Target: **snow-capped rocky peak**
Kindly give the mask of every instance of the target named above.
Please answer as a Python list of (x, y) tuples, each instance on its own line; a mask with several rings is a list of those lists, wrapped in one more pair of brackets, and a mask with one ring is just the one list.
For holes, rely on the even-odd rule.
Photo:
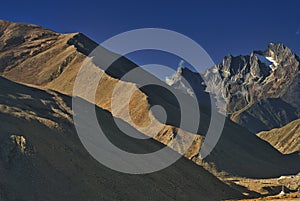
[[(229, 55), (225, 57), (221, 63), (206, 70), (203, 74), (203, 80), (200, 75), (180, 66), (175, 74), (166, 81), (169, 85), (181, 90), (187, 94), (194, 96), (194, 92), (192, 93), (189, 89), (187, 81), (193, 89), (197, 91), (202, 90), (213, 94), (217, 97), (221, 97), (227, 101), (226, 109), (229, 114), (233, 113), (245, 107), (253, 101), (271, 97), (272, 98), (278, 97), (284, 93), (290, 85), (294, 78), (299, 73), (299, 64), (298, 60), (291, 50), (282, 44), (278, 44), (270, 43), (266, 51), (254, 51), (249, 55), (243, 55), (235, 56)], [(205, 80), (205, 86), (202, 84)], [(181, 79), (182, 75), (185, 79)]]

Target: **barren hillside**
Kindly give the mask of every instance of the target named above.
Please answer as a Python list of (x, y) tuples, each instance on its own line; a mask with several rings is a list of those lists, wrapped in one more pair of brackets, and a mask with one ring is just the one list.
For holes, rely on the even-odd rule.
[(269, 131), (258, 133), (257, 135), (261, 138), (268, 142), (281, 152), (285, 154), (289, 154), (298, 151), (299, 153), (300, 149), (300, 119), (298, 119), (280, 128), (276, 128)]
[[(42, 88), (54, 90), (71, 96), (75, 78), (83, 62), (91, 51), (98, 45), (82, 34), (59, 34), (37, 26), (0, 21), (2, 50), (0, 54), (1, 70), (3, 76), (14, 81), (38, 86)], [(190, 133), (189, 128), (178, 129), (180, 118), (179, 105), (170, 94), (164, 91), (169, 90), (184, 99), (187, 104), (195, 102), (191, 97), (163, 83), (148, 73), (142, 70), (138, 79), (125, 81), (118, 80), (129, 70), (137, 67), (134, 63), (123, 57), (114, 63), (109, 70), (104, 72), (101, 68), (101, 64), (105, 61), (105, 55), (114, 54), (103, 48), (103, 54), (93, 61), (95, 72), (104, 75), (97, 89), (96, 104), (102, 109), (111, 111), (111, 93), (118, 82), (121, 87), (118, 97), (123, 100), (129, 93), (133, 93), (130, 102), (130, 117), (124, 113), (124, 108), (127, 108), (126, 101), (119, 102), (115, 111), (112, 111), (112, 115), (123, 120), (136, 128), (149, 124), (149, 119), (154, 119), (155, 123), (164, 127), (154, 138), (181, 153), (184, 149), (185, 141), (192, 136), (195, 141), (185, 155), (187, 157), (203, 164), (197, 159), (203, 137), (207, 131), (210, 121), (210, 109), (205, 105), (200, 105), (201, 115), (200, 130)], [(227, 119), (221, 139), (214, 151), (205, 161), (210, 163), (209, 168), (219, 172), (224, 171), (234, 175), (252, 177), (264, 177), (279, 176), (285, 174), (294, 174), (300, 172), (300, 159), (298, 155), (283, 155), (267, 143), (240, 126)], [(163, 105), (168, 113), (167, 123), (162, 125), (149, 110), (152, 105)], [(154, 87), (139, 89), (139, 78), (144, 78), (160, 84), (165, 90), (158, 89)], [(175, 135), (180, 135), (182, 142), (178, 145), (171, 143)], [(197, 113), (194, 108), (189, 108), (189, 113)], [(16, 40), (20, 42), (11, 43), (10, 40)], [(82, 85), (83, 89), (89, 85), (87, 81), (86, 86)], [(147, 135), (147, 130), (142, 132)]]

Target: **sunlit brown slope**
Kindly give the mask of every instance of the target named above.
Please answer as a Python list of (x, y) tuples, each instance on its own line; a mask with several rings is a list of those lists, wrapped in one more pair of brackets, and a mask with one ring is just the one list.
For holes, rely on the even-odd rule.
[[(15, 23), (4, 21), (0, 21), (1, 32), (0, 42), (2, 49), (0, 53), (1, 73), (3, 76), (17, 82), (49, 88), (62, 93), (72, 95), (74, 81), (79, 70), (83, 62), (87, 57), (87, 55), (98, 45), (82, 34), (78, 33), (72, 34), (59, 34), (34, 25)], [(120, 75), (124, 69), (135, 67), (135, 64), (124, 58), (123, 58), (115, 64), (119, 66), (114, 68), (110, 75), (97, 68), (98, 72), (103, 73), (103, 78), (98, 86), (96, 104), (102, 108), (110, 110), (111, 100), (111, 95)], [(148, 112), (150, 107), (146, 94), (139, 89), (135, 83), (125, 82), (121, 82), (124, 86), (122, 92), (119, 96), (121, 98), (127, 94), (135, 92), (135, 99), (132, 99), (130, 108), (132, 108), (131, 118), (137, 120), (133, 123), (142, 126), (148, 124), (149, 120)], [(157, 137), (161, 141), (168, 144), (170, 140), (177, 130), (170, 126), (166, 126)], [(132, 120), (124, 116), (122, 108), (128, 106), (120, 104), (117, 109), (118, 113), (113, 113), (113, 115), (121, 118), (128, 122)], [(19, 42), (11, 43), (6, 42), (13, 40), (9, 38), (18, 38)], [(196, 137), (196, 145), (199, 150), (200, 142), (199, 137)], [(188, 153), (196, 155), (192, 150)], [(107, 51), (108, 55), (111, 52)]]
[[(70, 105), (72, 98), (52, 91), (45, 91), (20, 85), (0, 77), (0, 115), (1, 119), (0, 130), (0, 201), (13, 200), (205, 200), (210, 201), (241, 196), (200, 167), (185, 158), (180, 159), (176, 164), (162, 171), (147, 175), (130, 175), (117, 172), (105, 167), (93, 159), (83, 147), (78, 138), (73, 125)], [(153, 140), (148, 140), (142, 143), (137, 143), (127, 138), (117, 129), (113, 126), (111, 113), (98, 108), (97, 113), (103, 124), (109, 139), (116, 144), (121, 144), (126, 146), (134, 152), (147, 152), (160, 148), (161, 144)]]
[[(0, 43), (3, 47), (0, 53), (0, 58), (2, 75), (14, 81), (24, 83), (54, 90), (68, 95), (72, 94), (73, 86), (75, 78), (86, 56), (98, 45), (82, 34), (58, 34), (48, 30), (32, 25), (5, 22), (1, 21), (1, 32)], [(105, 72), (101, 69), (102, 63), (106, 56), (114, 53), (103, 49), (103, 56), (94, 61), (94, 68), (95, 72), (102, 74), (103, 78), (99, 84), (96, 97), (96, 103), (100, 108), (111, 111), (111, 95), (117, 82), (122, 86), (118, 96), (121, 99), (129, 93), (134, 94), (130, 102), (130, 106), (131, 112), (130, 117), (124, 114), (124, 108), (128, 107), (124, 102), (120, 102), (117, 106), (116, 110), (112, 112), (113, 116), (118, 117), (129, 123), (135, 127), (149, 124), (149, 119), (154, 116), (149, 110), (150, 106), (158, 104), (161, 105), (168, 111), (168, 116), (167, 125), (163, 125), (163, 129), (153, 138), (159, 141), (170, 146), (179, 152), (183, 152), (186, 139), (191, 137), (195, 139), (191, 148), (185, 154), (186, 157), (195, 159), (199, 151), (203, 135), (188, 135), (189, 128), (178, 129), (180, 119), (180, 115), (179, 105), (170, 94), (164, 91), (169, 90), (181, 97), (185, 100), (185, 103), (191, 103), (195, 100), (168, 86), (145, 71), (141, 71), (140, 75), (136, 80), (120, 81), (119, 78), (129, 70), (137, 67), (134, 63), (123, 57), (117, 61), (111, 66), (110, 70)], [(230, 174), (253, 177), (262, 177), (277, 176), (288, 173), (296, 173), (300, 171), (300, 164), (299, 156), (284, 156), (268, 144), (246, 130), (228, 120), (227, 120), (223, 134), (221, 139), (212, 155), (207, 158), (208, 162), (212, 163), (214, 168), (220, 171), (224, 170)], [(209, 110), (211, 109), (201, 105), (201, 118), (199, 134), (205, 134), (209, 125), (210, 115)], [(147, 79), (160, 84), (166, 90), (151, 87), (139, 89), (140, 79)], [(180, 135), (182, 140), (181, 144), (172, 144), (173, 135)], [(35, 54), (23, 53), (32, 49), (32, 42), (38, 49)], [(16, 37), (19, 38), (17, 43), (7, 43), (7, 39)], [(43, 48), (41, 44), (48, 40), (52, 42), (44, 46)], [(192, 113), (197, 112), (194, 108), (189, 108), (188, 112)], [(35, 39), (29, 39), (35, 35), (40, 35)], [(15, 55), (22, 53), (20, 57), (15, 57)], [(157, 120), (157, 125), (162, 124)], [(12, 55), (7, 59), (7, 55)]]
[(273, 129), (269, 131), (258, 133), (257, 135), (261, 138), (268, 142), (281, 152), (285, 154), (294, 153), (292, 152), (300, 151), (300, 119), (298, 119), (284, 126), (284, 127)]

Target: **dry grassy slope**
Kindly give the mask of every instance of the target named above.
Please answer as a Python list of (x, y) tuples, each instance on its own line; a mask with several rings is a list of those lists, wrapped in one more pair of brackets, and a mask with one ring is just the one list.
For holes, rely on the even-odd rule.
[[(52, 55), (54, 54), (58, 55), (57, 62), (59, 62), (59, 58), (64, 59), (63, 55), (59, 56), (62, 52), (58, 50), (56, 41), (60, 41), (64, 36), (58, 34), (34, 25), (11, 23), (4, 21), (0, 21), (0, 34), (1, 38), (0, 42), (1, 52), (0, 51), (1, 58), (0, 62), (2, 75), (14, 80), (21, 82), (26, 80), (33, 84), (42, 84), (48, 82), (52, 73), (58, 68), (53, 59)], [(35, 58), (39, 57), (38, 60)], [(39, 72), (39, 74), (35, 73)]]
[[(9, 30), (13, 27), (20, 27), (19, 37), (23, 38), (22, 43), (14, 43), (10, 46), (1, 50), (1, 55), (14, 54), (32, 49), (30, 46), (31, 42), (24, 37), (28, 35), (43, 35), (34, 41), (40, 50), (33, 55), (25, 54), (20, 58), (12, 56), (9, 60), (5, 60), (4, 57), (0, 57), (0, 62), (2, 62), (3, 75), (12, 80), (29, 84), (33, 84), (52, 89), (70, 95), (72, 92), (74, 80), (81, 65), (87, 54), (94, 48), (96, 44), (81, 34), (69, 34), (65, 35), (59, 34), (31, 25), (25, 28), (21, 25), (1, 21), (1, 31), (7, 34), (2, 34), (0, 39), (1, 43), (5, 44), (6, 39), (12, 37)], [(225, 127), (221, 140), (213, 153), (207, 160), (214, 165), (211, 167), (220, 171), (224, 170), (235, 175), (258, 177), (278, 176), (283, 174), (299, 172), (299, 156), (283, 156), (269, 145), (244, 129), (228, 120)], [(172, 97), (168, 95), (163, 91), (154, 88), (150, 88), (141, 90), (138, 89), (139, 79), (135, 82), (121, 81), (122, 89), (118, 96), (119, 98), (126, 97), (126, 93), (133, 92), (135, 97), (130, 100), (131, 118), (125, 115), (123, 110), (127, 105), (120, 103), (113, 113), (114, 116), (119, 117), (129, 123), (133, 119), (133, 125), (147, 125), (153, 116), (148, 112), (151, 105), (162, 104), (170, 113), (168, 122), (169, 126), (163, 125), (164, 127), (154, 138), (174, 148), (180, 152), (185, 148), (180, 145), (171, 142), (175, 134), (181, 135), (183, 144), (191, 135), (187, 135), (188, 132), (176, 129), (176, 121), (178, 124), (179, 113), (178, 106)], [(111, 94), (118, 79), (126, 70), (134, 68), (134, 64), (125, 58), (123, 58), (114, 64), (112, 70), (105, 72), (99, 68), (95, 67), (95, 72), (103, 74), (103, 78), (98, 87), (96, 104), (104, 109), (110, 110)], [(153, 81), (160, 82), (161, 85), (182, 97), (188, 103), (194, 100), (188, 96), (182, 94), (166, 85), (144, 71), (139, 78), (147, 78)], [(200, 148), (202, 136), (192, 136), (195, 140), (191, 148), (186, 152), (186, 157), (191, 158), (197, 155)], [(210, 119), (206, 108), (202, 108), (201, 118), (200, 133), (205, 133)], [(52, 45), (48, 45), (44, 48), (39, 47), (39, 43), (48, 39), (49, 36), (52, 41)], [(101, 59), (95, 61), (96, 64), (101, 67)], [(109, 55), (113, 53), (105, 51), (104, 53)], [(18, 70), (27, 72), (24, 74), (18, 72)], [(191, 112), (195, 112), (193, 108), (189, 108)], [(41, 34), (45, 32), (50, 34)], [(161, 123), (156, 122), (158, 126)]]
[[(80, 33), (70, 34), (59, 34), (34, 25), (30, 25), (0, 21), (2, 33), (0, 40), (4, 47), (0, 53), (0, 61), (3, 65), (1, 67), (3, 76), (17, 82), (40, 86), (52, 89), (68, 95), (72, 95), (73, 84), (77, 74), (87, 54), (96, 47), (96, 44)], [(149, 124), (149, 117), (148, 113), (150, 106), (147, 100), (147, 95), (139, 90), (134, 83), (122, 82), (124, 89), (119, 96), (125, 95), (131, 92), (135, 92), (136, 99), (132, 98), (131, 105), (131, 119), (124, 114), (120, 114), (127, 105), (121, 105), (116, 109), (120, 112), (114, 112), (114, 115), (123, 119), (128, 122), (133, 119), (134, 125), (145, 126)], [(105, 73), (99, 69), (104, 75), (98, 87), (96, 104), (102, 108), (110, 110), (111, 100), (111, 95), (116, 84), (119, 80)], [(175, 134), (175, 128), (171, 126), (166, 126), (158, 135), (157, 139), (166, 144), (170, 144), (171, 139)], [(200, 147), (200, 137), (195, 135), (195, 145), (193, 150), (189, 150), (187, 157), (191, 157), (197, 154)], [(21, 42), (7, 45), (7, 40), (15, 37), (20, 38)], [(11, 55), (8, 63), (5, 55)], [(20, 57), (15, 55), (21, 55)]]
[(263, 132), (258, 133), (257, 135), (264, 140), (268, 142), (282, 153), (287, 154), (292, 153), (298, 151), (299, 153), (300, 149), (300, 119), (298, 119), (280, 128), (273, 129), (269, 131)]
[[(1, 120), (0, 129), (0, 201), (27, 200), (208, 200), (206, 201), (238, 198), (240, 195), (202, 168), (183, 158), (167, 169), (149, 175), (131, 175), (119, 173), (109, 169), (94, 160), (87, 152), (79, 140), (72, 122), (71, 106), (71, 98), (53, 91), (45, 91), (15, 83), (0, 77), (0, 116)], [(109, 112), (98, 108), (96, 112), (105, 126), (107, 136), (116, 144), (120, 143), (137, 152), (147, 152), (158, 149), (163, 145), (151, 139), (139, 144), (125, 137), (115, 127), (111, 126), (112, 117)]]

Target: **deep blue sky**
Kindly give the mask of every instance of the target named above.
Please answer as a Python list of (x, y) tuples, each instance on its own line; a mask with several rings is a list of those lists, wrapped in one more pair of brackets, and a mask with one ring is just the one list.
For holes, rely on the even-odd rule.
[(105, 1), (62, 1), (53, 0), (51, 1), (9, 1), (1, 2), (0, 6), (1, 10), (0, 14), (0, 18), (12, 21), (18, 21), (37, 24), (62, 33), (73, 32), (82, 32), (99, 43), (116, 34), (136, 28), (154, 27), (170, 29), (179, 32), (188, 36), (199, 43), (211, 56), (216, 63), (219, 63), (226, 54), (247, 54), (255, 49), (265, 49), (269, 42), (281, 42), (287, 45), (296, 53), (300, 54), (300, 1), (295, 0), (277, 1), (250, 1), (226, 0), (195, 1), (157, 0), (145, 1), (141, 0), (137, 1), (117, 1), (113, 0)]

